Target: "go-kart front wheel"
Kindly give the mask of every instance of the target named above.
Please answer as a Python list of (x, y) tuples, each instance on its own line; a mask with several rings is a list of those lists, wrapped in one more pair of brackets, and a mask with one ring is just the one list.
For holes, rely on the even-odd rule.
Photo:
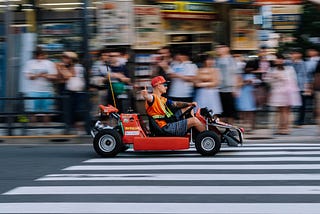
[(217, 134), (212, 131), (206, 131), (199, 133), (197, 137), (196, 136), (195, 145), (196, 149), (201, 155), (206, 156), (212, 156), (219, 152), (221, 147), (221, 143), (219, 138), (217, 135)]
[(124, 146), (122, 142), (120, 134), (115, 130), (111, 129), (106, 129), (98, 132), (94, 138), (93, 143), (94, 149), (100, 156), (105, 157), (112, 157), (116, 156), (119, 152), (121, 152)]

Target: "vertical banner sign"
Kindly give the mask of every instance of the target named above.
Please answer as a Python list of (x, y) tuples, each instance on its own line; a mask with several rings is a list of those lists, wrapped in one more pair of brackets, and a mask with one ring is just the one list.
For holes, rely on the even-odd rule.
[(158, 6), (144, 5), (136, 5), (134, 8), (134, 23), (135, 39), (133, 45), (133, 49), (157, 49), (161, 47), (164, 43), (164, 39), (162, 27), (161, 20), (160, 10)]
[(254, 15), (256, 15), (256, 11), (253, 9), (235, 9), (231, 11), (231, 49), (234, 50), (256, 50), (258, 46), (257, 31), (254, 24), (253, 19)]
[(132, 0), (103, 0), (97, 3), (97, 25), (98, 39), (101, 45), (131, 45), (132, 41), (132, 11), (133, 5)]

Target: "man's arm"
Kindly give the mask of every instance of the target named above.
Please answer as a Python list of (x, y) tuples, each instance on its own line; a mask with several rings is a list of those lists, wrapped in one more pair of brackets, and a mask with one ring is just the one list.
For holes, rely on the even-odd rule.
[(192, 103), (185, 102), (173, 101), (172, 104), (173, 107), (181, 109), (179, 108), (185, 108), (191, 106), (195, 106), (193, 107), (197, 106), (197, 103), (195, 102), (190, 102)]

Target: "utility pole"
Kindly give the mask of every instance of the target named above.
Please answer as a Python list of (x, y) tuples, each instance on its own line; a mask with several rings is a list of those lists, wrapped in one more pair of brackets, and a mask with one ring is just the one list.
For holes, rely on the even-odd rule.
[[(15, 73), (13, 69), (14, 57), (14, 43), (12, 35), (12, 31), (11, 27), (12, 21), (12, 12), (10, 8), (10, 4), (9, 0), (6, 0), (6, 4), (5, 17), (4, 16), (5, 22), (5, 44), (6, 64), (6, 74), (5, 89), (5, 93), (6, 97), (13, 97), (15, 96), (15, 92), (14, 88), (16, 88), (18, 84), (15, 84)], [(13, 110), (13, 102), (10, 100), (6, 100), (5, 103), (5, 112), (12, 112)], [(8, 116), (7, 120), (8, 124), (8, 135), (12, 135), (12, 131), (11, 127), (13, 122), (13, 118)]]
[(15, 96), (14, 91), (14, 89), (16, 86), (14, 79), (13, 63), (14, 59), (14, 51), (15, 47), (12, 35), (12, 31), (11, 27), (12, 21), (12, 12), (9, 5), (10, 4), (9, 0), (6, 0), (6, 4), (5, 17), (4, 16), (5, 22), (5, 40), (6, 46), (5, 44), (6, 60), (6, 82), (5, 80), (6, 86), (6, 93), (5, 93), (7, 97), (11, 97)]
[[(91, 63), (91, 57), (89, 51), (89, 32), (88, 28), (89, 24), (89, 17), (90, 19), (88, 12), (88, 0), (83, 0), (83, 7), (82, 14), (81, 14), (83, 18), (82, 23), (82, 31), (83, 39), (82, 43), (83, 55), (83, 64), (85, 71), (86, 87), (87, 85), (86, 89), (88, 89), (89, 78), (89, 74)], [(86, 130), (89, 134), (90, 126), (90, 118), (89, 111), (90, 107), (89, 102), (89, 96), (90, 95), (86, 94), (86, 98), (88, 102), (86, 102), (86, 113), (85, 111), (86, 117), (85, 115), (86, 121)]]

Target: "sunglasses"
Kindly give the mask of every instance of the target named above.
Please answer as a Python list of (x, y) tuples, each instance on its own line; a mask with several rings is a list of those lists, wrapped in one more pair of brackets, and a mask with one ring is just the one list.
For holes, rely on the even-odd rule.
[(163, 83), (161, 84), (165, 87), (168, 87), (168, 84), (167, 83)]

